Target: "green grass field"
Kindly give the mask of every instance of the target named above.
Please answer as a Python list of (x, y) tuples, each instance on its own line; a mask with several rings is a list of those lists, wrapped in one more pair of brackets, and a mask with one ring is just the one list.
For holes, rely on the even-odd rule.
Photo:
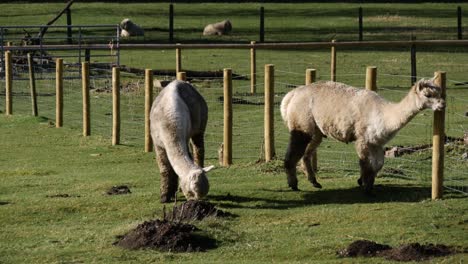
[[(460, 157), (468, 151), (465, 144), (447, 144), (445, 184), (464, 190), (465, 194), (446, 188), (443, 200), (430, 201), (431, 149), (388, 160), (376, 181), (376, 197), (366, 197), (356, 183), (359, 173), (353, 146), (325, 140), (319, 149), (319, 180), (325, 188), (316, 190), (299, 174), (300, 193), (288, 189), (282, 166), (288, 135), (279, 115), (279, 108), (275, 107), (275, 144), (278, 159), (269, 163), (257, 162), (262, 159), (263, 106), (234, 104), (234, 165), (226, 169), (218, 166), (217, 151), (222, 139), (222, 105), (218, 99), (222, 94), (222, 79), (196, 79), (192, 81), (207, 100), (210, 112), (206, 141), (208, 164), (217, 166), (209, 175), (211, 189), (207, 199), (221, 209), (238, 215), (234, 218), (193, 221), (201, 233), (217, 241), (214, 249), (198, 253), (171, 253), (152, 250), (126, 250), (112, 245), (116, 238), (144, 221), (162, 217), (164, 208), (159, 201), (159, 176), (154, 153), (143, 153), (143, 77), (124, 73), (122, 80), (122, 145), (111, 147), (111, 94), (91, 91), (92, 137), (81, 136), (81, 102), (80, 79), (65, 81), (64, 128), (54, 129), (55, 80), (38, 81), (39, 117), (31, 117), (28, 81), (14, 81), (14, 116), (4, 116), (5, 96), (0, 92), (0, 239), (0, 263), (296, 263), (393, 263), (382, 258), (341, 259), (335, 253), (357, 239), (366, 239), (393, 246), (411, 242), (443, 244), (468, 248), (467, 187), (468, 163)], [(264, 4), (266, 12), (266, 41), (320, 41), (357, 39), (357, 4)], [(456, 39), (456, 4), (425, 4), (364, 4), (364, 40), (385, 40), (408, 39), (412, 33), (419, 39)], [(258, 38), (258, 4), (175, 4), (175, 39), (181, 42), (247, 42)], [(378, 92), (391, 101), (400, 100), (409, 89), (410, 59), (408, 49), (338, 49), (337, 80), (363, 87), (366, 65), (378, 66)], [(245, 96), (250, 89), (249, 80), (234, 80), (234, 97), (255, 102), (263, 102), (263, 64), (275, 64), (275, 99), (278, 103), (286, 91), (304, 82), (305, 68), (317, 68), (319, 80), (329, 80), (330, 50), (258, 50), (258, 96)], [(468, 128), (466, 116), (468, 96), (466, 81), (468, 55), (465, 48), (439, 47), (418, 50), (418, 78), (433, 76), (435, 70), (447, 71), (447, 135), (460, 139)], [(168, 3), (132, 5), (76, 2), (72, 8), (74, 24), (116, 24), (125, 16), (148, 29), (145, 37), (134, 41), (167, 43), (167, 21)], [(183, 50), (183, 68), (190, 70), (217, 70), (231, 67), (236, 74), (250, 78), (248, 50)], [(63, 4), (0, 4), (0, 25), (43, 24), (54, 16)], [(175, 57), (174, 50), (121, 51), (121, 63), (132, 67), (160, 69), (174, 69)], [(431, 143), (432, 113), (424, 110), (389, 145), (416, 146)], [(203, 38), (200, 33), (204, 24), (228, 18), (233, 21), (234, 33), (224, 38)], [(132, 194), (110, 197), (104, 193), (114, 185), (128, 185)], [(466, 253), (432, 260), (428, 263), (464, 263), (468, 257)], [(92, 79), (92, 88), (109, 88), (110, 79)], [(461, 4), (463, 10), (468, 10), (468, 4)], [(178, 194), (179, 201), (184, 201), (183, 194)], [(66, 21), (61, 18), (57, 23), (63, 25)], [(156, 76), (170, 79), (174, 76)], [(463, 23), (466, 32), (466, 18)]]

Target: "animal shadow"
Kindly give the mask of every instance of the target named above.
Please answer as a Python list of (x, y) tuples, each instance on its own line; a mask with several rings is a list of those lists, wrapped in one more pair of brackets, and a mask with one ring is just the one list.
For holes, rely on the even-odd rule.
[(266, 209), (277, 209), (279, 210), (306, 206), (310, 205), (331, 204), (345, 204), (368, 203), (406, 202), (419, 202), (431, 198), (431, 191), (430, 187), (426, 187), (410, 185), (374, 185), (374, 191), (375, 195), (372, 196), (366, 195), (361, 187), (355, 187), (340, 189), (325, 189), (310, 191), (302, 191), (294, 192), (290, 191), (290, 193), (296, 193), (303, 199), (281, 199), (281, 197), (275, 198), (265, 198), (268, 197), (276, 197), (270, 193), (287, 193), (282, 189), (260, 189), (258, 193), (266, 193), (260, 197), (249, 197), (231, 194), (223, 195), (209, 195), (209, 200), (215, 201), (224, 207), (237, 208)]

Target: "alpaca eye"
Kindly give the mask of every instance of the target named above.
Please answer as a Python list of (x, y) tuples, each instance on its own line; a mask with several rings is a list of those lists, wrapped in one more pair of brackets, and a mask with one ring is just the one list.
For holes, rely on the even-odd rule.
[(432, 94), (427, 94), (426, 96), (427, 98), (431, 98), (432, 96)]

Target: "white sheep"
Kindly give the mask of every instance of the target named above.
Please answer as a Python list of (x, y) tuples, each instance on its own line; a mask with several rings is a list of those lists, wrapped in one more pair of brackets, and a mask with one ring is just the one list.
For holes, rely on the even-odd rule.
[(398, 103), (389, 102), (374, 92), (366, 89), (358, 89), (341, 83), (331, 82), (321, 82), (306, 86), (299, 87), (289, 92), (283, 99), (281, 105), (281, 114), (290, 132), (290, 139), (284, 163), (288, 180), (288, 185), (294, 190), (298, 190), (296, 172), (296, 164), (302, 158), (302, 164), (309, 181), (317, 188), (321, 188), (315, 177), (315, 173), (312, 168), (311, 158), (324, 137), (331, 137), (339, 141), (346, 143), (355, 141), (355, 148), (359, 158), (360, 171), (359, 185), (364, 184), (366, 193), (370, 193), (373, 187), (375, 176), (384, 164), (384, 151), (383, 146), (394, 137), (396, 133), (423, 109), (431, 108), (435, 111), (445, 108), (445, 102), (441, 97), (441, 90), (430, 80), (421, 80), (413, 86), (408, 94)]
[[(172, 82), (162, 90), (153, 103), (150, 114), (151, 134), (156, 154), (161, 177), (160, 187), (161, 195), (160, 193), (161, 203), (169, 202), (175, 196), (178, 186), (178, 177), (180, 180), (180, 187), (182, 191), (187, 199), (200, 199), (207, 195), (209, 188), (209, 183), (205, 173), (214, 167), (203, 168), (204, 158), (205, 153), (204, 146), (204, 134), (207, 123), (208, 115), (208, 110), (207, 105), (204, 99), (193, 86), (186, 82), (176, 80)], [(189, 141), (191, 140), (193, 152), (193, 159), (189, 149)]]
[(232, 25), (230, 21), (229, 20), (225, 20), (223, 21), (205, 26), (203, 33), (203, 35), (223, 35), (228, 33), (232, 31)]
[(121, 32), (121, 37), (125, 37), (126, 38), (132, 36), (144, 36), (144, 30), (139, 26), (131, 21), (130, 19), (126, 18), (122, 20), (120, 24)]

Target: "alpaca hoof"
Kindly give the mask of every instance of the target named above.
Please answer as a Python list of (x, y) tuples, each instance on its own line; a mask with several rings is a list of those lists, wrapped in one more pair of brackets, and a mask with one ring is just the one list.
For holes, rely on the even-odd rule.
[(171, 202), (171, 201), (170, 197), (161, 197), (160, 200), (161, 203), (167, 203)]
[(314, 183), (312, 183), (314, 187), (321, 189), (322, 187), (322, 185), (320, 183), (316, 182)]
[(297, 186), (288, 186), (294, 191), (300, 191)]
[(357, 181), (358, 185), (361, 186), (362, 186), (363, 182), (362, 184), (362, 180), (360, 177)]

